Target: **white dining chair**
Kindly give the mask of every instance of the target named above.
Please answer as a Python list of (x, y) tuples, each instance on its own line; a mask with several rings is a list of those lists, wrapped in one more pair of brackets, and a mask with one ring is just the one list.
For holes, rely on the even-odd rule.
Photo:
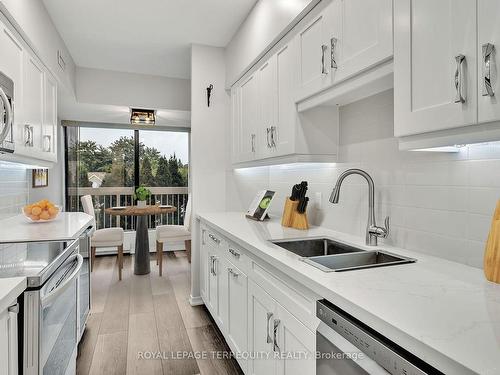
[(184, 219), (184, 225), (162, 225), (156, 227), (156, 243), (157, 263), (159, 266), (159, 275), (162, 276), (162, 259), (165, 242), (173, 242), (184, 241), (189, 264), (191, 261), (191, 234), (190, 230), (191, 220), (191, 198), (188, 194), (188, 199), (186, 203)]
[[(117, 227), (111, 228), (99, 229), (95, 231), (91, 239), (91, 270), (92, 272), (96, 254), (96, 248), (109, 247), (117, 247), (118, 259), (119, 280), (122, 280), (123, 257), (124, 229)], [(85, 213), (95, 217), (95, 213), (92, 198), (89, 194), (81, 197), (81, 202)]]

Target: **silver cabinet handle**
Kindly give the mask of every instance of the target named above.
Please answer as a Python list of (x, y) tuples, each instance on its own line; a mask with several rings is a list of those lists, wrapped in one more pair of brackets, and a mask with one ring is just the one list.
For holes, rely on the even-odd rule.
[(234, 257), (238, 258), (240, 257), (240, 253), (239, 253), (235, 250), (231, 248), (228, 249), (229, 253), (231, 253)]
[(266, 133), (267, 147), (270, 148), (271, 148), (270, 137), (269, 139), (271, 131), (272, 128), (268, 128), (270, 127), (266, 128)]
[(51, 144), (52, 146), (51, 136), (49, 135), (44, 135), (43, 138), (43, 151), (46, 152), (51, 152), (52, 150)]
[(231, 268), (228, 268), (228, 273), (232, 275), (232, 276), (237, 278), (238, 277), (240, 276), (240, 273), (236, 272)]
[(213, 241), (218, 244), (220, 244), (220, 240), (218, 238), (211, 234), (209, 234), (209, 238), (213, 240), (211, 241)]
[(326, 68), (325, 59), (326, 51), (328, 47), (326, 45), (322, 45), (321, 48), (321, 74), (325, 75), (329, 73), (328, 72)]
[(210, 272), (213, 276), (214, 274), (214, 256), (210, 256), (209, 259), (210, 257)]
[(217, 261), (218, 259), (215, 255), (214, 257), (213, 264), (213, 268), (214, 272), (213, 275), (216, 276), (217, 276), (218, 272), (218, 265)]
[(275, 138), (276, 132), (276, 126), (271, 126), (271, 147), (277, 148), (276, 147), (276, 142)]
[(330, 41), (331, 43), (331, 68), (333, 69), (337, 69), (338, 67), (335, 56), (336, 47), (338, 40), (337, 38), (333, 37), (332, 37)]
[(491, 80), (492, 73), (492, 69), (491, 65), (493, 64), (492, 59), (495, 49), (494, 45), (490, 43), (482, 44), (482, 52), (483, 62), (482, 69), (483, 81), (482, 96), (489, 96), (491, 97), (495, 95), (492, 85)]
[(252, 152), (255, 152), (255, 134), (252, 134), (251, 137), (251, 148)]
[(27, 147), (33, 147), (34, 145), (34, 127), (28, 124), (27, 123), (24, 127), (25, 145)]
[(274, 319), (273, 324), (273, 351), (279, 352), (280, 350), (277, 339), (277, 334), (280, 321), (279, 319)]
[(465, 92), (465, 71), (464, 73), (466, 59), (464, 55), (460, 54), (455, 56), (456, 68), (454, 80), (455, 81), (456, 95), (454, 102), (457, 103), (465, 103), (466, 99)]
[(273, 340), (270, 334), (270, 330), (269, 332), (270, 326), (270, 321), (273, 316), (273, 313), (269, 312), (267, 312), (267, 335), (266, 342), (269, 343), (273, 343)]

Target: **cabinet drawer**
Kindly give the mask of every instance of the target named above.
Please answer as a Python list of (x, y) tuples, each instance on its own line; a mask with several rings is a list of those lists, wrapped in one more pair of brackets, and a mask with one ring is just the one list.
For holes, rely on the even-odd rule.
[(227, 247), (225, 253), (226, 257), (230, 263), (237, 267), (246, 274), (248, 274), (249, 265), (250, 259), (241, 248), (235, 245), (234, 243), (228, 242)]
[(316, 317), (316, 300), (320, 298), (299, 285), (289, 280), (286, 281), (276, 276), (269, 270), (252, 260), (251, 262), (249, 276), (277, 301), (290, 312), (306, 326), (313, 331), (317, 328), (318, 320)]

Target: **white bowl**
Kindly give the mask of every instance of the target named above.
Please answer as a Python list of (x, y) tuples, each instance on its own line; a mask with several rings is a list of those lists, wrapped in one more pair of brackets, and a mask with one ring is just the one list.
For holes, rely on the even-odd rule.
[(44, 223), (54, 221), (59, 215), (61, 211), (61, 207), (56, 205), (54, 205), (58, 210), (58, 211), (57, 215), (53, 218), (52, 218), (45, 220), (44, 219), (34, 220), (24, 212), (24, 209), (21, 209), (21, 212), (26, 219), (30, 222), (35, 223)]

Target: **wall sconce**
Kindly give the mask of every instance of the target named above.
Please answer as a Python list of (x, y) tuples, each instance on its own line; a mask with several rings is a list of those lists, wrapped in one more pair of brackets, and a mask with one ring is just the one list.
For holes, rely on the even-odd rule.
[(156, 112), (155, 110), (147, 109), (141, 109), (131, 108), (131, 112), (130, 123), (133, 124), (138, 124), (153, 125), (155, 124), (156, 116), (155, 117)]

